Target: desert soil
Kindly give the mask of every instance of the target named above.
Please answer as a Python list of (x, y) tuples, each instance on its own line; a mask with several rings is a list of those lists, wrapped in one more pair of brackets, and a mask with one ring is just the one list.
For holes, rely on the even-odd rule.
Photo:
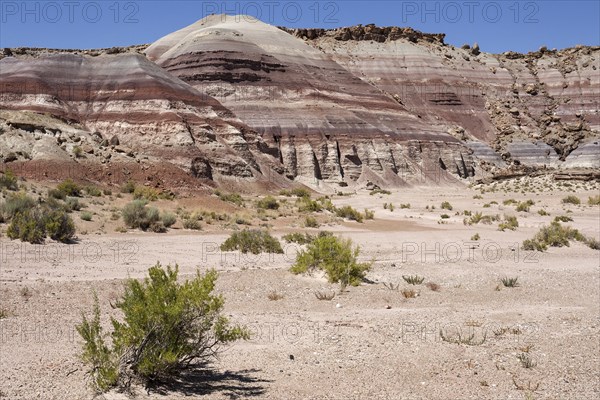
[[(599, 208), (585, 204), (589, 195), (598, 195), (597, 186), (591, 191), (579, 189), (580, 206), (561, 204), (567, 189), (531, 194), (495, 192), (482, 194), (482, 199), (472, 198), (480, 192), (466, 188), (411, 188), (371, 197), (367, 192), (336, 198), (334, 204), (375, 209), (375, 220), (363, 223), (347, 222), (321, 227), (351, 239), (362, 247), (361, 260), (375, 260), (368, 282), (340, 293), (339, 286), (330, 284), (321, 276), (294, 276), (287, 270), (293, 264), (297, 246), (288, 244), (285, 255), (247, 256), (216, 251), (230, 232), (215, 227), (198, 232), (175, 228), (164, 234), (136, 232), (117, 233), (111, 228), (97, 235), (93, 222), (78, 221), (81, 241), (77, 244), (36, 246), (1, 238), (0, 305), (9, 315), (0, 321), (0, 397), (11, 399), (126, 399), (124, 394), (113, 392), (98, 396), (91, 390), (85, 368), (77, 358), (82, 344), (75, 328), (83, 312), (91, 311), (93, 290), (98, 293), (106, 327), (109, 315), (118, 316), (109, 304), (121, 294), (123, 279), (144, 277), (147, 269), (158, 261), (164, 265), (178, 263), (182, 279), (212, 267), (219, 271), (218, 291), (226, 296), (226, 313), (233, 322), (247, 325), (253, 333), (253, 339), (228, 346), (207, 371), (183, 378), (171, 386), (149, 391), (140, 387), (135, 389), (139, 399), (230, 399), (234, 398), (289, 399), (595, 399), (600, 396), (600, 253), (578, 242), (542, 253), (523, 251), (518, 245), (559, 214), (573, 217), (572, 226), (589, 236), (600, 237)], [(486, 214), (517, 215), (520, 224), (516, 231), (499, 232), (497, 224), (464, 226), (462, 210), (480, 211)], [(527, 214), (502, 203), (506, 198), (533, 199), (536, 203)], [(272, 230), (276, 236), (303, 229), (286, 220), (275, 221)], [(422, 285), (408, 285), (401, 276), (418, 274), (426, 278)], [(469, 345), (442, 341), (440, 331), (451, 339), (473, 337)], [(511, 289), (500, 284), (503, 277), (518, 277), (519, 286)], [(337, 292), (333, 301), (316, 299), (315, 291)], [(526, 354), (535, 365), (526, 369), (517, 356)], [(415, 289), (416, 298), (404, 298), (402, 290)], [(442, 200), (452, 203), (453, 211), (439, 209)], [(271, 302), (267, 294), (274, 291), (284, 298)], [(429, 290), (427, 282), (440, 284), (440, 291)], [(383, 208), (384, 202), (396, 204), (393, 212)], [(391, 290), (382, 283), (400, 284), (398, 290)], [(543, 207), (551, 216), (541, 216), (536, 212)], [(470, 241), (475, 232), (480, 234), (480, 241)], [(410, 208), (400, 209), (400, 203), (411, 203)]]

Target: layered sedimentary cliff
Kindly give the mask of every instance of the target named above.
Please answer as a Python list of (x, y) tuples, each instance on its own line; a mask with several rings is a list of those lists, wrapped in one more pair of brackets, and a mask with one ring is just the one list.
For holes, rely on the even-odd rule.
[(477, 45), (458, 48), (444, 44), (444, 34), (425, 34), (409, 28), (360, 26), (329, 30), (276, 28), (249, 17), (239, 18), (213, 14), (150, 45), (94, 50), (3, 49), (0, 68), (0, 155), (5, 163), (52, 159), (108, 168), (125, 163), (147, 171), (160, 164), (192, 180), (238, 181), (263, 181), (283, 185), (290, 180), (348, 185), (373, 181), (386, 185), (453, 183), (488, 170), (522, 166), (537, 168), (600, 168), (597, 155), (600, 132), (600, 48), (580, 47), (558, 51), (545, 49), (527, 54), (508, 53), (497, 55), (482, 53)]

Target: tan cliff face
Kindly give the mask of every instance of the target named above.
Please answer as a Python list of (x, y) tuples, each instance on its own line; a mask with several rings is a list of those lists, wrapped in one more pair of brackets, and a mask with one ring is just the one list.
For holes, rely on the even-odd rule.
[[(600, 167), (597, 157), (599, 135), (600, 49), (587, 47), (522, 54), (493, 55), (480, 52), (478, 48), (455, 48), (444, 44), (444, 34), (426, 34), (407, 28), (380, 28), (370, 25), (330, 30), (277, 28), (252, 19), (213, 15), (146, 46), (92, 50), (5, 49), (0, 64), (0, 117), (0, 157), (23, 164), (49, 158), (105, 168), (129, 163), (149, 172), (156, 164), (177, 170), (191, 182), (266, 182), (281, 186), (292, 180), (348, 186), (372, 181), (382, 185), (429, 184), (457, 181), (479, 175), (489, 167), (503, 168), (513, 164), (560, 168)], [(34, 125), (24, 123), (33, 113), (44, 114), (57, 120), (39, 119)], [(73, 157), (73, 147), (84, 147), (85, 157)], [(67, 124), (62, 132), (46, 125)], [(19, 150), (26, 142), (31, 151)]]

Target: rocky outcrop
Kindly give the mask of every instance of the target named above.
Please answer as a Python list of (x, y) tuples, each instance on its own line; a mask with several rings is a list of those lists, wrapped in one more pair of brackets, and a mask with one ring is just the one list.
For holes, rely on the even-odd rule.
[(277, 28), (248, 17), (212, 15), (148, 45), (95, 50), (4, 49), (0, 57), (0, 128), (8, 134), (0, 135), (0, 156), (6, 162), (28, 162), (40, 159), (111, 166), (129, 163), (144, 171), (164, 162), (196, 181), (214, 181), (229, 184), (257, 181), (278, 186), (294, 180), (310, 183), (325, 182), (342, 185), (452, 184), (483, 173), (500, 176), (552, 169), (598, 168), (600, 73), (600, 48), (583, 46), (557, 51), (544, 48), (528, 54), (509, 52), (497, 55), (484, 53), (476, 43), (458, 48), (444, 44), (444, 34), (425, 34), (409, 28), (361, 26), (332, 29), (299, 29)]
[[(93, 57), (68, 54), (59, 54), (28, 60), (6, 58), (0, 61), (0, 108), (15, 111), (5, 115), (6, 126), (18, 132), (50, 138), (63, 152), (46, 149), (50, 158), (67, 157), (75, 146), (89, 145), (87, 161), (111, 162), (116, 153), (134, 162), (144, 156), (157, 163), (167, 162), (194, 174), (198, 178), (215, 179), (221, 176), (259, 177), (261, 173), (257, 157), (263, 157), (262, 162), (277, 163), (276, 158), (260, 153), (261, 141), (257, 134), (243, 125), (231, 112), (214, 99), (199, 92), (182, 81), (169, 74), (141, 55), (133, 54)], [(32, 117), (14, 113), (26, 111), (51, 115), (66, 122), (68, 126), (78, 126), (77, 132), (59, 127), (46, 126), (43, 121), (31, 122)], [(204, 159), (210, 168), (198, 168), (198, 159)], [(76, 142), (74, 137), (84, 137)], [(95, 138), (102, 138), (98, 144)]]
[[(213, 15), (157, 41), (146, 50), (148, 57), (174, 75), (205, 93), (212, 95), (250, 127), (260, 133), (268, 145), (276, 150), (288, 178), (300, 177), (335, 182), (356, 182), (366, 169), (378, 175), (398, 174), (398, 169), (394, 157), (394, 150), (398, 144), (416, 141), (427, 147), (433, 142), (451, 144), (456, 157), (468, 158), (470, 150), (449, 134), (445, 125), (424, 121), (417, 115), (374, 86), (354, 76), (320, 50), (312, 47), (282, 30), (247, 17), (240, 19), (231, 16)], [(415, 31), (369, 27), (341, 29), (338, 33), (322, 32), (318, 35), (343, 35), (336, 40), (345, 40), (345, 32), (359, 40), (367, 40), (365, 35), (385, 35), (386, 40), (395, 40)], [(430, 37), (432, 41), (443, 42), (441, 38)]]

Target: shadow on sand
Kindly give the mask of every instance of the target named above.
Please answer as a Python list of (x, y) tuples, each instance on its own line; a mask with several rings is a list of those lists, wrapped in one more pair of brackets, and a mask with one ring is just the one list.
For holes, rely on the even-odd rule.
[(218, 371), (214, 369), (195, 369), (183, 373), (175, 380), (167, 383), (155, 384), (149, 387), (147, 391), (163, 395), (173, 394), (175, 393), (187, 396), (196, 395), (205, 395), (217, 392), (220, 392), (231, 399), (235, 399), (259, 396), (265, 393), (264, 384), (273, 381), (254, 377), (254, 375), (262, 370), (254, 369), (235, 371)]

